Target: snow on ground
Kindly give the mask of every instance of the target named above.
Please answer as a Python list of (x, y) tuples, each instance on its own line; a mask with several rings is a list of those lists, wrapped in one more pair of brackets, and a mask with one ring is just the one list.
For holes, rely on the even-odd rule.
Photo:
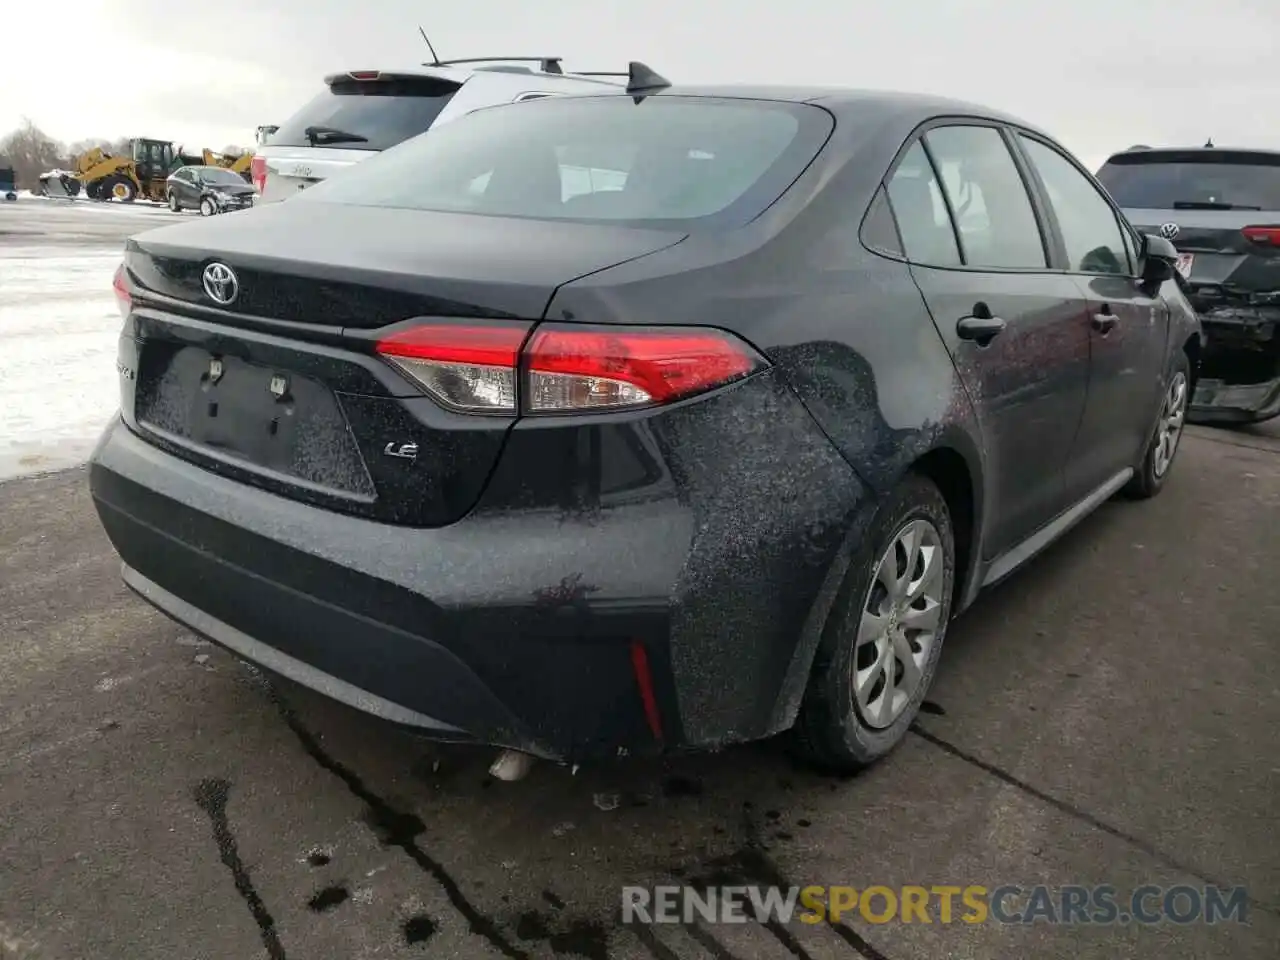
[(100, 432), (118, 407), (118, 381), (115, 366), (117, 341), (121, 323), (110, 281), (128, 236), (177, 219), (162, 206), (57, 200), (20, 195), (17, 202), (0, 202), (0, 479), (73, 466), (86, 460)]
[(67, 257), (61, 248), (31, 248), (3, 249), (0, 262), (0, 355), (4, 366), (0, 378), (0, 478), (72, 466), (86, 460), (100, 431), (118, 408), (119, 391), (115, 360), (121, 321), (111, 286), (112, 275), (121, 258), (119, 248), (87, 248)]

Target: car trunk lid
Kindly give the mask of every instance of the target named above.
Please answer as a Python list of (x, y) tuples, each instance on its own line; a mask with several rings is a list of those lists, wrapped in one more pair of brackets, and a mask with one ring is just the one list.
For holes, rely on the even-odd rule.
[[(127, 245), (125, 263), (133, 305), (121, 343), (122, 409), (130, 426), (171, 453), (284, 496), (387, 522), (432, 526), (451, 523), (472, 508), (496, 462), (514, 415), (474, 415), (444, 409), (396, 367), (375, 355), (374, 342), (418, 318), (532, 328), (560, 284), (680, 242), (684, 235), (668, 231), (302, 203), (275, 205), (238, 216), (175, 225), (134, 237)], [(214, 263), (229, 268), (237, 288), (225, 305), (216, 301), (228, 288), (205, 282), (205, 269)]]

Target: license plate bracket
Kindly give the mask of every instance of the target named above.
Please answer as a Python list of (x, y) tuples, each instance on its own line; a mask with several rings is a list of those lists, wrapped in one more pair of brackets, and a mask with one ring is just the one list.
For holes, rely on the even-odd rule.
[(196, 347), (150, 343), (144, 350), (144, 376), (136, 402), (139, 423), (198, 452), (345, 494), (372, 495), (372, 484), (337, 398), (325, 384), (295, 372)]

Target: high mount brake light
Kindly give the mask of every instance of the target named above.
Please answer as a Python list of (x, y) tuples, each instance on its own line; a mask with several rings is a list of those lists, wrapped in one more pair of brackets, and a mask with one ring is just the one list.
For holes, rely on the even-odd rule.
[(650, 327), (594, 327), (570, 324), (542, 324), (528, 337), (529, 325), (495, 322), (484, 324), (431, 324), (413, 327), (377, 342), (376, 351), (446, 406), (466, 412), (549, 414), (620, 410), (662, 405), (702, 393), (746, 376), (768, 364), (755, 350), (731, 334), (708, 328)]
[(1280, 225), (1256, 225), (1243, 227), (1242, 234), (1252, 242), (1265, 245), (1280, 246)]
[(129, 288), (124, 265), (122, 262), (113, 275), (112, 287), (122, 319), (127, 318), (132, 308), (132, 298)]

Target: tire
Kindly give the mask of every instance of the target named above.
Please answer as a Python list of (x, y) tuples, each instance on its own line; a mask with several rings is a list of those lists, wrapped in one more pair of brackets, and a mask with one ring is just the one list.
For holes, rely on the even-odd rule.
[(181, 212), (180, 204), (176, 195), (171, 189), (168, 193), (167, 200), (170, 211), (177, 213)]
[(99, 186), (99, 199), (108, 200), (117, 199), (123, 202), (131, 202), (136, 198), (137, 188), (131, 180), (123, 175), (115, 174), (105, 179)]
[[(923, 476), (911, 474), (882, 504), (851, 561), (840, 593), (815, 656), (804, 701), (791, 735), (799, 756), (823, 771), (844, 775), (857, 772), (889, 754), (906, 735), (933, 680), (950, 616), (955, 580), (955, 539), (949, 509), (937, 486)], [(931, 595), (937, 621), (931, 633), (913, 633), (913, 639), (899, 638), (897, 651), (905, 644), (919, 673), (913, 687), (902, 695), (888, 716), (876, 716), (878, 703), (884, 703), (884, 687), (876, 697), (876, 654), (884, 644), (875, 640), (860, 646), (864, 610), (879, 610), (887, 593), (877, 574), (896, 563), (889, 555), (907, 529), (928, 530), (932, 561), (923, 566), (938, 578), (925, 593)], [(868, 678), (869, 703), (859, 704), (855, 667)], [(896, 685), (908, 680), (903, 658), (895, 655), (893, 671)], [(891, 629), (898, 618), (890, 615), (888, 625)], [(927, 650), (918, 641), (927, 640)]]
[(213, 200), (208, 197), (203, 197), (200, 202), (199, 209), (202, 216), (216, 216), (217, 210)]
[[(1185, 353), (1178, 349), (1174, 359), (1159, 412), (1141, 461), (1136, 467), (1134, 475), (1121, 491), (1129, 499), (1149, 499), (1157, 495), (1164, 487), (1172, 470), (1186, 422), (1186, 416), (1192, 389), (1190, 363)], [(1170, 436), (1172, 447), (1168, 448)]]

